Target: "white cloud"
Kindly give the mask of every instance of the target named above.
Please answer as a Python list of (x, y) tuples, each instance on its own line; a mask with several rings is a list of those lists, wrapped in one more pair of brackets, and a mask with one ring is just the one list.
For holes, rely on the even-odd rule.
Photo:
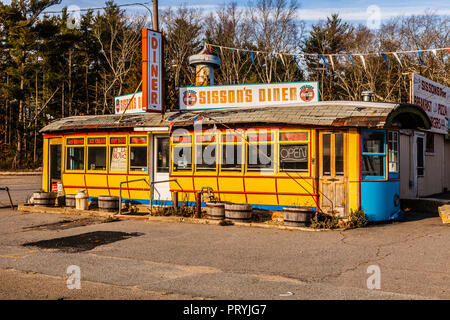
[[(308, 21), (324, 20), (332, 14), (335, 13), (339, 13), (339, 15), (343, 20), (356, 21), (367, 20), (369, 16), (365, 9), (357, 8), (322, 8), (318, 9), (297, 9), (297, 15), (298, 19)], [(381, 19), (387, 19), (400, 16), (420, 15), (426, 12), (427, 10), (435, 13), (439, 15), (450, 15), (450, 9), (431, 10), (426, 7), (380, 7), (381, 13)]]

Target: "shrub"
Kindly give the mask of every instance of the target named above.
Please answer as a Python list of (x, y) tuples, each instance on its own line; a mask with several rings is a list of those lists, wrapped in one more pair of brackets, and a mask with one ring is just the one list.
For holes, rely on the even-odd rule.
[(369, 222), (366, 215), (364, 210), (360, 209), (359, 209), (355, 211), (351, 210), (347, 224), (347, 228), (358, 228), (365, 227), (368, 223)]
[(339, 219), (337, 216), (333, 216), (318, 212), (317, 212), (311, 220), (310, 226), (311, 228), (320, 229), (334, 229), (339, 228)]

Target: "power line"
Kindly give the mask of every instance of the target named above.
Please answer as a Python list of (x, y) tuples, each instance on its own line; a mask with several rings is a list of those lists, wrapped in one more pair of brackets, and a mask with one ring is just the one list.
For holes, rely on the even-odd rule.
[[(84, 11), (97, 10), (109, 8), (110, 7), (90, 7), (86, 8), (83, 8), (70, 10), (66, 10), (66, 12), (79, 12)], [(140, 2), (142, 3), (137, 3), (119, 4), (113, 6), (118, 7), (124, 7), (140, 5), (145, 6), (152, 3), (150, 2)], [(45, 11), (41, 13), (43, 14), (52, 14), (63, 13), (64, 11), (65, 10), (61, 10), (57, 11)]]

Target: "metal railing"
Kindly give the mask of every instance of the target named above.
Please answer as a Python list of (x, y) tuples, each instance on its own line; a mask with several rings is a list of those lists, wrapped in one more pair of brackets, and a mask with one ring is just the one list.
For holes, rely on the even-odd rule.
[(122, 184), (143, 181), (148, 185), (150, 189), (149, 206), (150, 214), (152, 214), (153, 210), (153, 191), (156, 191), (158, 194), (158, 202), (160, 202), (161, 195), (159, 191), (153, 187), (155, 184), (162, 183), (174, 182), (179, 186), (182, 191), (183, 189), (177, 180), (177, 179), (162, 180), (158, 181), (153, 181), (150, 183), (144, 178), (140, 179), (120, 182), (119, 187), (119, 210), (118, 214), (120, 215), (121, 213), (122, 201)]
[(7, 187), (0, 187), (0, 190), (3, 190), (7, 192), (10, 203), (12, 209), (14, 210), (14, 206), (10, 195), (9, 188)]

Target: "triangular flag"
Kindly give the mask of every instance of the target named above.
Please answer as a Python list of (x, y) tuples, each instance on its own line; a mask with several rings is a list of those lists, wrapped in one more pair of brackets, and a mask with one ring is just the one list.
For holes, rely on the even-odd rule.
[(348, 57), (353, 66), (355, 66), (351, 56), (351, 54), (347, 54)]
[(212, 54), (212, 48), (210, 43), (209, 46), (209, 50)]
[(422, 65), (426, 66), (425, 62), (423, 61), (421, 56), (422, 52), (423, 51), (418, 51), (418, 56), (419, 60)]
[(252, 62), (253, 65), (254, 62), (254, 55), (252, 51), (250, 51), (251, 58)]
[(360, 55), (361, 60), (365, 71), (366, 71), (366, 66), (365, 59), (363, 55)]
[(402, 63), (397, 53), (395, 51), (393, 54), (396, 59), (400, 65), (402, 67), (403, 67)]
[(433, 49), (431, 50), (435, 57), (436, 55), (437, 57), (437, 50), (435, 49)]
[(320, 56), (324, 63), (326, 70), (327, 68), (327, 64), (324, 56), (322, 55), (320, 55)]
[(450, 53), (450, 48), (446, 48), (446, 51)]
[(384, 59), (386, 63), (388, 69), (389, 71), (389, 65), (386, 54), (382, 53), (381, 54), (381, 55)]
[(171, 133), (173, 125), (174, 125), (175, 121), (172, 121), (169, 125), (169, 135)]
[(329, 58), (332, 66), (332, 70), (336, 69), (334, 67), (334, 65), (333, 56), (331, 55), (329, 55)]

